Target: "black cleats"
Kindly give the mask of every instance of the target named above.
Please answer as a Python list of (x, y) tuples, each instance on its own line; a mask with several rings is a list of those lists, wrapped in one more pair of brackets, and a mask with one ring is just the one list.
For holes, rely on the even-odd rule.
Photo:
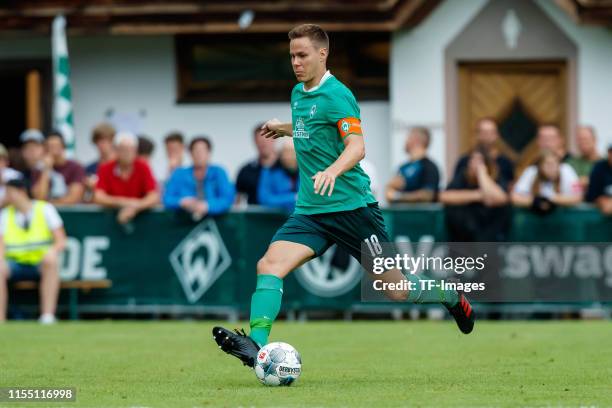
[(240, 331), (237, 329), (233, 332), (221, 327), (214, 327), (212, 331), (214, 340), (223, 351), (236, 357), (241, 360), (243, 364), (253, 368), (260, 347), (243, 331), (245, 330)]
[(461, 332), (465, 334), (469, 334), (473, 330), (474, 324), (474, 312), (469, 302), (463, 293), (459, 293), (459, 301), (454, 307), (450, 307), (446, 304), (444, 304), (451, 314), (455, 320)]

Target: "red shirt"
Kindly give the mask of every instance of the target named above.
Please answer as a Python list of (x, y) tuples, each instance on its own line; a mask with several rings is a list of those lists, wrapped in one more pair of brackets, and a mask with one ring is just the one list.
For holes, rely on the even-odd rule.
[(157, 185), (149, 165), (144, 161), (140, 159), (136, 159), (133, 165), (133, 169), (127, 180), (119, 176), (119, 169), (116, 160), (100, 165), (98, 171), (98, 180), (96, 188), (105, 191), (108, 195), (135, 198), (142, 198), (148, 193), (157, 189)]

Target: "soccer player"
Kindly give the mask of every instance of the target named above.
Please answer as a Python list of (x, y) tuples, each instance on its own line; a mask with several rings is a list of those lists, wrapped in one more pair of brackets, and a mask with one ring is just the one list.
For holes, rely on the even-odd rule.
[[(243, 330), (234, 332), (220, 327), (213, 327), (213, 337), (222, 350), (238, 358), (246, 365), (253, 367), (259, 349), (267, 343), (272, 325), (280, 310), (284, 278), (293, 270), (309, 260), (322, 254), (334, 243), (346, 250), (359, 261), (362, 256), (369, 260), (368, 248), (362, 254), (361, 245), (364, 241), (371, 247), (380, 248), (380, 242), (390, 242), (381, 212), (370, 190), (370, 180), (358, 164), (365, 154), (359, 107), (351, 91), (326, 69), (329, 46), (328, 34), (318, 26), (306, 23), (289, 31), (291, 63), (298, 83), (293, 89), (291, 97), (292, 123), (282, 123), (274, 118), (263, 125), (266, 137), (276, 138), (286, 136), (293, 137), (298, 163), (300, 183), (295, 211), (277, 232), (263, 257), (258, 261), (256, 290), (252, 297), (249, 336)], [(394, 291), (387, 294), (392, 300), (425, 303), (440, 302), (449, 309), (461, 331), (467, 334), (473, 330), (474, 316), (470, 305), (463, 295), (453, 290), (422, 291), (417, 283), (416, 289), (408, 291)], [(407, 279), (412, 282), (420, 281), (417, 275), (404, 276), (396, 269), (383, 273), (387, 280), (397, 281)]]

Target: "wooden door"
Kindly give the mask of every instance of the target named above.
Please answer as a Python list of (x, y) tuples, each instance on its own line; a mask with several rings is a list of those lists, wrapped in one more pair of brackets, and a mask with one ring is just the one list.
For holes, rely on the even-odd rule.
[(538, 151), (535, 139), (538, 124), (553, 123), (559, 126), (563, 134), (567, 135), (567, 94), (566, 63), (562, 61), (548, 61), (546, 62), (511, 63), (467, 63), (459, 65), (459, 147), (462, 154), (469, 150), (475, 145), (474, 129), (478, 118), (491, 117), (497, 121), (500, 132), (500, 149), (515, 160), (518, 169), (522, 169), (536, 158)]

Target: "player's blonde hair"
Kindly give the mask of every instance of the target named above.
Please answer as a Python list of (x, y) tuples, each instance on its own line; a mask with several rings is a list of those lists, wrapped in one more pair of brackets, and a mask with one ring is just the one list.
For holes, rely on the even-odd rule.
[(293, 28), (288, 34), (289, 39), (291, 40), (299, 38), (307, 37), (316, 45), (320, 48), (325, 48), (329, 50), (329, 38), (327, 33), (320, 26), (313, 24), (302, 24)]

